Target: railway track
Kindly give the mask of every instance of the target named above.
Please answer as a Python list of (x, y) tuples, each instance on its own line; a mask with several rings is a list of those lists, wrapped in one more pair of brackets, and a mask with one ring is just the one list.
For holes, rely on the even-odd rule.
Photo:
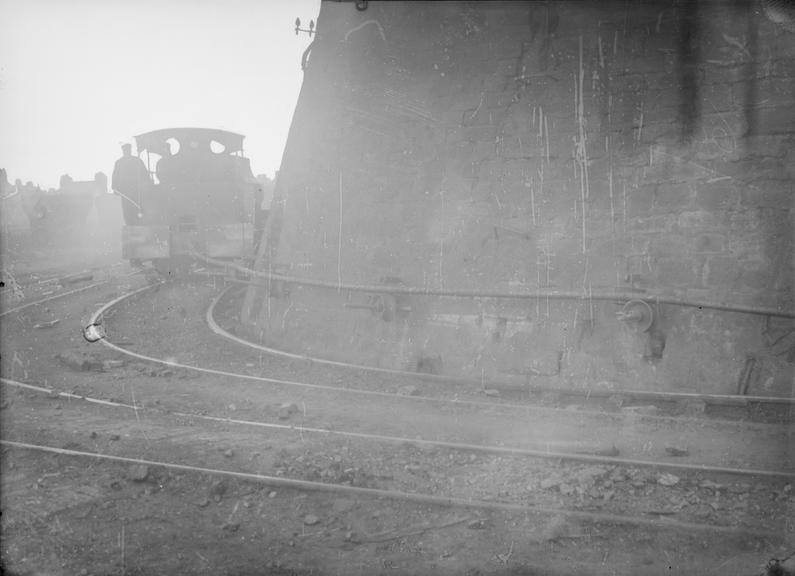
[(206, 323), (215, 334), (241, 345), (266, 354), (309, 363), (324, 370), (335, 369), (365, 373), (369, 375), (368, 384), (372, 385), (379, 375), (405, 378), (408, 383), (420, 383), (427, 389), (432, 389), (431, 384), (441, 385), (440, 389), (449, 394), (467, 393), (471, 396), (488, 395), (494, 403), (498, 401), (531, 405), (583, 410), (589, 407), (600, 412), (619, 412), (623, 409), (626, 413), (639, 414), (652, 418), (656, 416), (689, 416), (731, 419), (743, 419), (764, 422), (791, 423), (795, 398), (771, 396), (728, 395), (617, 389), (613, 390), (598, 390), (554, 389), (529, 386), (520, 388), (497, 381), (477, 381), (347, 363), (293, 353), (256, 343), (236, 335), (215, 319), (216, 310), (227, 299), (226, 308), (232, 310), (239, 301), (230, 299), (231, 287), (215, 298), (207, 310)]
[[(148, 385), (137, 384), (130, 403), (113, 398), (114, 392), (84, 381), (71, 389), (3, 379), (4, 387), (39, 395), (45, 404), (60, 404), (58, 418), (49, 430), (38, 421), (40, 440), (50, 439), (51, 444), (27, 442), (25, 438), (4, 437), (4, 445), (14, 450), (37, 450), (72, 458), (151, 466), (188, 473), (227, 476), (282, 489), (330, 492), (409, 504), (547, 517), (536, 525), (543, 526), (551, 517), (571, 532), (572, 526), (591, 526), (589, 535), (613, 526), (642, 527), (656, 534), (680, 531), (765, 542), (787, 539), (788, 511), (792, 507), (791, 481), (795, 474), (787, 455), (775, 447), (789, 431), (786, 425), (606, 411), (579, 404), (577, 409), (510, 403), (510, 398), (483, 398), (479, 391), (458, 389), (458, 398), (449, 398), (451, 382), (419, 383), (409, 395), (400, 389), (411, 381), (410, 375), (391, 374), (397, 381), (374, 382), (371, 374), (349, 373), (353, 386), (335, 372), (318, 381), (255, 375), (264, 362), (278, 373), (283, 363), (226, 331), (212, 316), (220, 298), (215, 288), (206, 287), (196, 297), (211, 305), (179, 326), (164, 311), (171, 303), (191, 301), (175, 297), (188, 286), (145, 286), (124, 294), (95, 310), (89, 322), (102, 321), (104, 315), (109, 336), (102, 342), (107, 350), (131, 363), (161, 366), (167, 378)], [(87, 408), (105, 427), (119, 422), (119, 409), (141, 434), (161, 438), (177, 447), (183, 459), (151, 459), (152, 442), (139, 443), (131, 452), (63, 449), (64, 423), (68, 411), (79, 421)], [(153, 340), (153, 348), (167, 348), (166, 353), (155, 354), (143, 342), (125, 346), (114, 344), (117, 334), (126, 341), (142, 328), (128, 325), (136, 308), (147, 310), (148, 331), (188, 331), (195, 341), (206, 339), (195, 331), (197, 320), (208, 321), (214, 333), (206, 332), (217, 348), (219, 334), (239, 341), (223, 345), (223, 363), (179, 361), (181, 342), (165, 344), (169, 337)], [(172, 436), (168, 431), (191, 426), (204, 440), (236, 447), (234, 463), (218, 457), (217, 466), (199, 466), (201, 449), (174, 438), (190, 438), (190, 430)], [(255, 444), (264, 438), (283, 448), (265, 464), (252, 467), (238, 457), (256, 453)], [(673, 425), (681, 429), (671, 444), (690, 438), (692, 455), (664, 456), (665, 428)], [(717, 439), (742, 434), (748, 451), (740, 449), (728, 459), (738, 465), (721, 465), (727, 455)], [(446, 423), (463, 418), (487, 423), (488, 434), (478, 434), (478, 426), (466, 426), (447, 432)], [(514, 423), (506, 428), (513, 435), (525, 435), (523, 441), (508, 443), (496, 431), (494, 420)], [(355, 402), (358, 410), (373, 410), (381, 425), (350, 417), (350, 402)], [(612, 430), (595, 443), (582, 432), (597, 426)], [(553, 430), (562, 418), (579, 421), (562, 434)], [(399, 424), (383, 418), (390, 413), (415, 415)], [(181, 399), (193, 388), (203, 388), (185, 407)], [(716, 451), (699, 450), (694, 441), (698, 437)], [(418, 425), (418, 421), (440, 419), (439, 427)], [(220, 368), (229, 363), (247, 368), (239, 371)], [(34, 423), (21, 419), (16, 423), (22, 431)], [(212, 379), (212, 385), (195, 386), (202, 379)], [(632, 448), (638, 438), (645, 438), (638, 451)], [(490, 417), (479, 421), (473, 415), (486, 412)], [(155, 298), (146, 298), (149, 291), (161, 290)]]

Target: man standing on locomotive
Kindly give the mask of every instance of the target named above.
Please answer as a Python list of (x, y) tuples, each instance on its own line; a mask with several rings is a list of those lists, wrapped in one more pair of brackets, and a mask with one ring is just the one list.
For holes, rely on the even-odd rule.
[(122, 197), (123, 215), (126, 225), (133, 225), (139, 222), (142, 216), (142, 196), (151, 183), (148, 170), (140, 158), (131, 155), (131, 144), (126, 143), (122, 145), (123, 156), (116, 161), (112, 175), (111, 188)]

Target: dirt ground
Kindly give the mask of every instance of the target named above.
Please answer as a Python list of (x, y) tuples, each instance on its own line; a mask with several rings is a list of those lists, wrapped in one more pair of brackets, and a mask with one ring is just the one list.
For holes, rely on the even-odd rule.
[[(329, 385), (406, 393), (402, 398), (360, 395), (195, 372), (131, 359), (82, 339), (81, 327), (95, 308), (147, 280), (123, 267), (108, 284), (2, 318), (2, 373), (5, 378), (76, 395), (68, 397), (7, 384), (1, 386), (2, 440), (145, 461), (140, 463), (38, 451), (6, 443), (2, 447), (2, 560), (6, 573), (51, 575), (160, 574), (511, 574), (757, 574), (769, 558), (786, 556), (795, 546), (795, 500), (791, 484), (780, 478), (740, 477), (639, 467), (608, 466), (333, 434), (342, 431), (520, 448), (587, 452), (616, 445), (624, 458), (663, 458), (666, 446), (686, 446), (683, 462), (776, 469), (789, 467), (786, 427), (758, 424), (746, 429), (736, 422), (692, 422), (674, 430), (664, 418), (600, 417), (574, 411), (532, 411), (500, 406), (454, 405), (418, 401), (405, 380), (319, 369), (237, 348), (207, 331), (203, 313), (221, 285), (210, 280), (166, 285), (120, 306), (104, 320), (109, 339), (140, 353), (221, 370)], [(500, 503), (526, 509), (504, 510), (414, 502), (386, 496), (387, 491)], [(747, 529), (745, 534), (668, 527), (666, 521)], [(321, 484), (330, 490), (302, 490), (280, 486), (270, 478), (293, 478)], [(593, 513), (637, 517), (637, 524), (594, 521)], [(163, 467), (158, 462), (210, 469), (214, 472)], [(444, 388), (419, 386), (421, 394), (444, 395)], [(92, 403), (80, 397), (112, 401), (122, 405)], [(355, 489), (384, 490), (375, 496)], [(739, 433), (748, 435), (741, 446), (735, 440)], [(235, 477), (222, 471), (262, 476)], [(463, 390), (462, 398), (479, 398)]]

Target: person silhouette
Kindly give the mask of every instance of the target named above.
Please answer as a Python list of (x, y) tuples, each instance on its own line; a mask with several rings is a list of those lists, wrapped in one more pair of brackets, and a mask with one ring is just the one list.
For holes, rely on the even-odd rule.
[(142, 202), (144, 193), (151, 184), (149, 172), (141, 159), (131, 154), (131, 146), (128, 142), (121, 146), (123, 155), (116, 161), (112, 175), (111, 189), (122, 197), (123, 213), (125, 224), (130, 225), (140, 222), (143, 210)]

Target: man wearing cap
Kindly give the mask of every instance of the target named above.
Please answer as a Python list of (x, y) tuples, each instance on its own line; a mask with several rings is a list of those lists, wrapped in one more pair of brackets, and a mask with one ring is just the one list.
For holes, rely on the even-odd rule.
[(138, 223), (142, 214), (142, 198), (151, 183), (149, 173), (141, 159), (131, 154), (131, 146), (128, 142), (122, 145), (123, 156), (116, 161), (112, 175), (111, 188), (122, 197), (123, 212), (125, 224), (130, 225)]

